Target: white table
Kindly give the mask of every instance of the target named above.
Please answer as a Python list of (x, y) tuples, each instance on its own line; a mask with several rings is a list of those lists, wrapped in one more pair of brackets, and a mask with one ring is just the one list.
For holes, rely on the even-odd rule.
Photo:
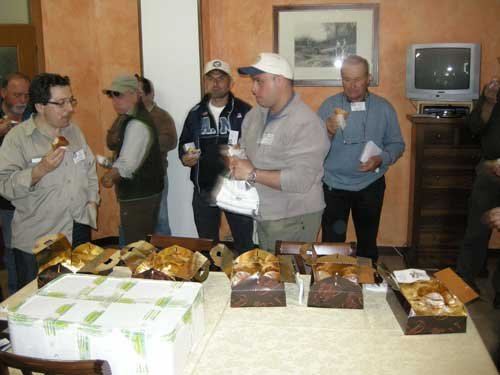
[[(449, 375), (471, 374), (476, 375), (499, 374), (471, 319), (467, 320), (467, 332), (454, 334), (404, 336), (398, 323), (386, 301), (384, 293), (365, 292), (365, 310), (329, 309), (312, 308), (298, 304), (298, 290), (294, 284), (286, 284), (288, 307), (256, 308), (233, 308), (229, 306), (230, 289), (227, 277), (221, 273), (212, 273), (204, 283), (206, 324), (206, 331), (203, 339), (191, 355), (185, 374), (198, 375), (252, 374), (265, 375), (272, 374), (303, 375), (314, 374), (385, 375), (390, 374)], [(36, 284), (32, 283), (2, 303), (3, 306), (14, 305), (36, 290)], [(309, 279), (305, 275), (306, 285)]]

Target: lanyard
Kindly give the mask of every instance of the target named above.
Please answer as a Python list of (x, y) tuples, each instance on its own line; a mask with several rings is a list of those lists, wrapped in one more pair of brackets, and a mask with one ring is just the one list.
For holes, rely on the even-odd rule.
[[(361, 123), (363, 136), (361, 139), (346, 139), (344, 132), (344, 129), (341, 129), (342, 136), (344, 140), (343, 143), (346, 144), (357, 144), (366, 142), (366, 126), (369, 113), (370, 105), (370, 97), (368, 93), (365, 97), (365, 105), (366, 105), (364, 118)], [(351, 115), (352, 112), (349, 103), (345, 95), (346, 94), (342, 94), (342, 101), (341, 108), (346, 111)], [(347, 110), (346, 107), (349, 107)]]

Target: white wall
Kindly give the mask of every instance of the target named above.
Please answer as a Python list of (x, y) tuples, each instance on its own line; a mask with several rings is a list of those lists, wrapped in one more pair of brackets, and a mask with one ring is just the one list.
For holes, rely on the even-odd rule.
[[(174, 118), (179, 136), (182, 129), (183, 123), (190, 108), (200, 100), (201, 93), (200, 80), (200, 58), (198, 26), (198, 7), (197, 0), (141, 0), (142, 49), (143, 57), (144, 76), (152, 80), (154, 84), (156, 93), (156, 101), (159, 106), (167, 110)], [(168, 155), (169, 197), (169, 219), (173, 235), (197, 237), (193, 218), (191, 202), (192, 194), (192, 184), (189, 179), (189, 170), (180, 163), (176, 150), (172, 150)]]

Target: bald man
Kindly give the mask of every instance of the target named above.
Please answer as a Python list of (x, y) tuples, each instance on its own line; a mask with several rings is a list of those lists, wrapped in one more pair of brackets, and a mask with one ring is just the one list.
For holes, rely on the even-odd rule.
[[(352, 55), (344, 59), (341, 71), (343, 92), (326, 99), (317, 113), (325, 122), (331, 143), (329, 152), (325, 162), (325, 174), (323, 180), (323, 187), (326, 205), (322, 220), (323, 242), (345, 242), (348, 219), (351, 211), (356, 232), (358, 255), (368, 257), (374, 261), (378, 259), (377, 237), (385, 188), (385, 174), (389, 167), (397, 161), (404, 151), (405, 144), (402, 138), (396, 113), (393, 107), (387, 100), (368, 91), (371, 78), (368, 61), (360, 56)], [(370, 157), (364, 163), (359, 160), (369, 140), (380, 149), (381, 153)], [(341, 117), (337, 116), (336, 112), (341, 113)]]

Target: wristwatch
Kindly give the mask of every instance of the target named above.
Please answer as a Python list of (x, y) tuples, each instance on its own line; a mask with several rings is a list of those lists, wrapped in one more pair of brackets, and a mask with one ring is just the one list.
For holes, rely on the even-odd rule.
[(248, 176), (246, 180), (246, 182), (253, 186), (256, 182), (257, 175), (256, 173), (256, 169), (253, 169)]

